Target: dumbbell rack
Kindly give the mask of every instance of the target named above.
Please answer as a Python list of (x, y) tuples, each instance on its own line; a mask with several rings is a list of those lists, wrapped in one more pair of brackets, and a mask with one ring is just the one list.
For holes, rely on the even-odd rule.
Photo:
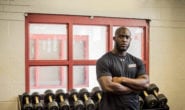
[[(143, 106), (143, 110), (169, 110), (169, 106), (167, 104), (165, 107), (161, 108), (154, 108), (150, 109), (145, 106)], [(23, 110), (23, 106), (21, 102), (22, 102), (22, 95), (19, 95), (17, 101), (18, 99), (18, 110)], [(47, 110), (47, 108), (45, 104), (44, 105), (43, 95), (41, 95), (41, 102), (42, 102), (44, 106), (44, 110)], [(72, 109), (71, 108), (71, 110), (72, 110)]]
[(169, 110), (169, 106), (167, 104), (165, 107), (159, 108), (150, 108), (150, 109), (144, 106), (142, 110)]
[[(17, 107), (18, 105), (18, 110), (25, 110), (23, 108), (22, 99), (22, 95), (18, 95), (17, 101), (18, 103)], [(41, 100), (40, 100), (44, 107), (44, 110), (48, 110), (47, 107), (47, 106), (44, 102), (44, 95), (39, 95), (41, 96)], [(73, 110), (73, 107), (70, 101), (70, 110)], [(85, 109), (84, 108), (84, 110), (85, 110)], [(96, 109), (95, 108), (95, 110), (96, 110)]]
[[(22, 101), (22, 95), (19, 95), (17, 101), (18, 99), (18, 110), (25, 110), (23, 108), (23, 104), (21, 103)], [(41, 103), (43, 104), (44, 108), (44, 110), (48, 110), (47, 107), (47, 106), (44, 102), (44, 97), (45, 96), (41, 95)]]
[[(18, 110), (25, 110), (23, 108), (23, 104), (21, 103), (22, 101), (22, 95), (19, 95), (17, 101), (18, 99)], [(44, 109), (44, 110), (48, 110), (47, 107), (47, 106), (44, 102), (44, 95), (39, 95), (41, 96), (41, 100), (40, 100), (43, 105)], [(72, 110), (72, 109), (71, 108), (71, 110)]]

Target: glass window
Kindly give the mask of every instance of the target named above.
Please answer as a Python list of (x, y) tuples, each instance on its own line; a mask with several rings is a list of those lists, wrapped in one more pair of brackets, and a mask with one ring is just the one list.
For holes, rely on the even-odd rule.
[(63, 59), (67, 59), (67, 39), (66, 41), (67, 36), (67, 32), (66, 25), (60, 24), (39, 24), (33, 23), (35, 24), (30, 24), (30, 33), (29, 38), (30, 44), (29, 48), (30, 52), (30, 59), (33, 60), (52, 60)]
[(149, 26), (147, 20), (127, 19), (121, 18), (97, 17), (91, 18), (87, 16), (58, 15), (40, 14), (29, 14), (25, 17), (26, 23), (25, 29), (26, 29), (26, 40), (25, 46), (26, 48), (25, 53), (26, 61), (25, 66), (26, 74), (25, 72), (26, 82), (26, 92), (32, 92), (37, 91), (43, 93), (47, 89), (57, 90), (59, 88), (67, 91), (73, 88), (79, 89), (86, 88), (90, 91), (94, 87), (99, 85), (96, 76), (96, 69), (95, 67), (97, 59), (107, 52), (112, 50), (114, 44), (112, 38), (116, 29), (120, 26), (124, 26), (128, 27), (131, 31), (132, 35), (132, 39), (130, 47), (128, 52), (138, 57), (143, 59), (145, 65), (148, 73), (149, 63), (149, 59), (148, 54), (149, 50), (148, 45), (148, 40)]
[(86, 88), (90, 91), (93, 87), (98, 86), (99, 86), (99, 85), (96, 79), (97, 79), (96, 76), (96, 70), (95, 68), (97, 67), (93, 66), (74, 66), (73, 69), (73, 87), (77, 89), (78, 90), (82, 88)]
[(42, 91), (46, 89), (47, 88), (61, 88), (65, 90), (66, 92), (67, 84), (67, 67), (65, 66), (31, 66), (30, 69), (30, 85), (31, 89), (39, 91), (42, 90)]
[(73, 38), (74, 40), (73, 45), (73, 49), (74, 53), (73, 55), (74, 59), (87, 60), (87, 59), (92, 60), (92, 59), (96, 60), (97, 59), (103, 54), (106, 52), (106, 44), (107, 28), (105, 26), (101, 26), (83, 25), (74, 25), (73, 28)]

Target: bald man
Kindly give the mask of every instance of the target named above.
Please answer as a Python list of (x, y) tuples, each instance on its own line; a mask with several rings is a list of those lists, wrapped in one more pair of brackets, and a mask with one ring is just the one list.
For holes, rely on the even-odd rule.
[(149, 80), (148, 76), (145, 71), (145, 67), (141, 59), (137, 58), (131, 54), (127, 53), (127, 51), (130, 45), (131, 39), (131, 33), (129, 29), (125, 27), (121, 27), (116, 30), (115, 35), (113, 39), (115, 43), (113, 50), (104, 54), (102, 57), (97, 60), (96, 67), (97, 79), (103, 91), (102, 99), (99, 105), (99, 110), (139, 110), (139, 97), (138, 92), (147, 88), (149, 84)]

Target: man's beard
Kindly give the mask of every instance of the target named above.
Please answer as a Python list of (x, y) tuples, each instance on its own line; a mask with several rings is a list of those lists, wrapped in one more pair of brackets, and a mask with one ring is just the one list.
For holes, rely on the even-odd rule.
[(114, 44), (116, 45), (116, 49), (121, 52), (123, 52), (127, 51), (130, 45), (129, 43), (129, 45), (125, 47), (121, 47), (118, 43)]

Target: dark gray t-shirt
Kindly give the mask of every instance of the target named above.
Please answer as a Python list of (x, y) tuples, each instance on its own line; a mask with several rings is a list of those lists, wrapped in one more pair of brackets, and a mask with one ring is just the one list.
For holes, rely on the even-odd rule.
[[(141, 75), (146, 74), (144, 65), (142, 61), (142, 60), (139, 59), (135, 57), (128, 53), (126, 54), (125, 58), (117, 56), (111, 52), (108, 52), (99, 59), (96, 64), (96, 68), (97, 78), (101, 77), (102, 76), (108, 76), (117, 77), (122, 76), (132, 78), (136, 78)], [(107, 92), (103, 92), (103, 94), (101, 102), (99, 108), (99, 110), (138, 110), (139, 108), (139, 98), (137, 93), (132, 93), (124, 95), (120, 95)]]

